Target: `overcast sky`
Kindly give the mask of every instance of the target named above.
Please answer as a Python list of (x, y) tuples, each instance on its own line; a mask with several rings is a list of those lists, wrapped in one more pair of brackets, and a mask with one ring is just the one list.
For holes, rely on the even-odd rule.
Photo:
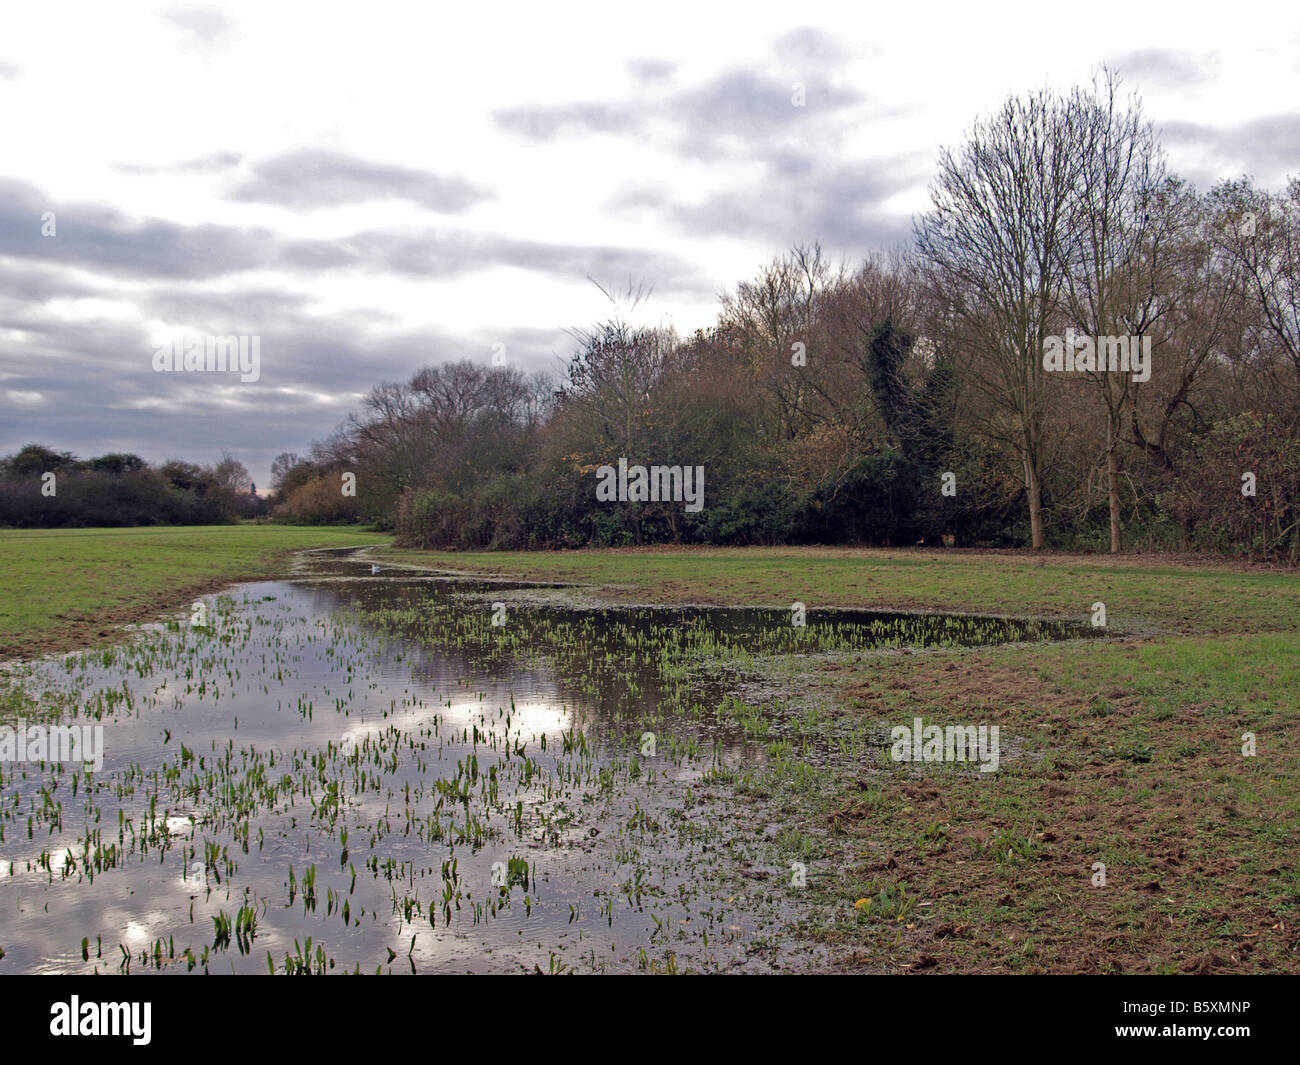
[[(329, 434), (378, 382), (407, 379), (420, 366), (466, 357), (490, 362), (496, 343), (523, 370), (550, 369), (573, 346), (565, 330), (599, 321), (612, 309), (595, 285), (654, 284), (647, 315), (685, 332), (710, 322), (720, 292), (796, 241), (816, 241), (851, 260), (907, 240), (939, 152), (1011, 93), (1083, 82), (1101, 61), (1117, 66), (1163, 132), (1172, 167), (1201, 187), (1245, 173), (1275, 188), (1300, 170), (1300, 13), (1287, 5), (1055, 5), (735, 3), (574, 4), (428, 3), (174, 5), (39, 2), (0, 6), (0, 454), (35, 440), (86, 457), (112, 450), (209, 462), (229, 448), (264, 487), (272, 457)], [(261, 377), (154, 372), (157, 344), (207, 334), (261, 337)]]

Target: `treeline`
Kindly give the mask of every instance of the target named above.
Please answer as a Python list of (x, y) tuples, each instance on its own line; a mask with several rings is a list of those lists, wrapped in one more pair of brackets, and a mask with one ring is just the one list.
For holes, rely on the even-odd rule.
[[(940, 159), (929, 210), (915, 220), (914, 246), (848, 266), (830, 264), (817, 245), (796, 247), (723, 296), (715, 324), (690, 336), (627, 323), (645, 293), (630, 291), (610, 322), (575, 335), (576, 351), (558, 379), (464, 361), (420, 370), (406, 383), (384, 385), (307, 461), (281, 456), (284, 515), (300, 521), (358, 518), (390, 524), (410, 546), (527, 548), (664, 543), (762, 544), (801, 543), (1016, 545), (1093, 550), (1195, 550), (1297, 560), (1300, 551), (1300, 179), (1272, 192), (1242, 178), (1201, 193), (1171, 172), (1138, 100), (1120, 100), (1114, 77), (1105, 71), (1088, 89), (1012, 98)], [(705, 506), (693, 514), (678, 501), (598, 501), (598, 469), (629, 464), (704, 467)], [(1069, 344), (1061, 370), (1044, 355)], [(355, 476), (356, 497), (341, 495), (340, 480)]]
[(48, 528), (220, 524), (268, 514), (270, 503), (257, 497), (245, 467), (226, 452), (218, 463), (208, 467), (173, 459), (155, 468), (135, 454), (114, 453), (83, 460), (38, 444), (29, 444), (14, 454), (0, 459), (0, 526)]

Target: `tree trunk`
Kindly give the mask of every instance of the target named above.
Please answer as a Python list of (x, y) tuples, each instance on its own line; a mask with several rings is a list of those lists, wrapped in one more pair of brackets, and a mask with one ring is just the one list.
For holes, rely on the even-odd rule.
[(1108, 419), (1107, 482), (1111, 538), (1110, 553), (1117, 554), (1122, 553), (1122, 538), (1120, 518), (1118, 440), (1118, 429), (1113, 416)]
[(1033, 550), (1041, 550), (1044, 545), (1043, 520), (1041, 497), (1041, 483), (1037, 470), (1031, 460), (1025, 459), (1026, 487), (1028, 499), (1031, 523), (1031, 545)]
[(1120, 520), (1119, 471), (1118, 456), (1113, 447), (1107, 455), (1109, 508), (1110, 518), (1111, 543), (1110, 552), (1117, 555), (1122, 552), (1122, 537)]

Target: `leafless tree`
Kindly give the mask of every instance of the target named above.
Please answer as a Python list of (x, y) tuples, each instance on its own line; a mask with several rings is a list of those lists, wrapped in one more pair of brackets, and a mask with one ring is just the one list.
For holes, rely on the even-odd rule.
[[(1066, 239), (1063, 243), (1063, 308), (1069, 320), (1100, 344), (1100, 337), (1148, 337), (1157, 320), (1168, 311), (1166, 251), (1173, 243), (1172, 235), (1158, 223), (1170, 215), (1155, 215), (1155, 199), (1164, 178), (1164, 159), (1155, 134), (1135, 97), (1126, 104), (1119, 99), (1120, 80), (1114, 71), (1104, 68), (1089, 91), (1075, 89), (1068, 99), (1068, 126), (1077, 131), (1076, 160), (1072, 175)], [(1089, 375), (1106, 409), (1105, 458), (1112, 553), (1121, 552), (1120, 447), (1134, 384), (1132, 374), (1111, 372), (1103, 365)]]
[(931, 186), (931, 209), (915, 221), (916, 245), (955, 327), (949, 335), (965, 385), (980, 391), (986, 400), (985, 432), (1018, 457), (1028, 502), (1033, 548), (1044, 546), (1042, 489), (1047, 403), (1042, 357), (1063, 285), (1079, 137), (1075, 110), (1046, 90), (1024, 97), (1011, 97), (992, 118), (977, 123), (960, 149), (941, 152), (938, 174)]

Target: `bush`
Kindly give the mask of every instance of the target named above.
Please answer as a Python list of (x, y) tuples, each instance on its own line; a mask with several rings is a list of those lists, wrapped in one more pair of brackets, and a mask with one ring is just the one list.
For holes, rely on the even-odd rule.
[(357, 497), (344, 495), (342, 491), (342, 479), (338, 473), (322, 472), (315, 475), (292, 490), (272, 514), (276, 520), (294, 524), (315, 525), (355, 523), (361, 517)]

